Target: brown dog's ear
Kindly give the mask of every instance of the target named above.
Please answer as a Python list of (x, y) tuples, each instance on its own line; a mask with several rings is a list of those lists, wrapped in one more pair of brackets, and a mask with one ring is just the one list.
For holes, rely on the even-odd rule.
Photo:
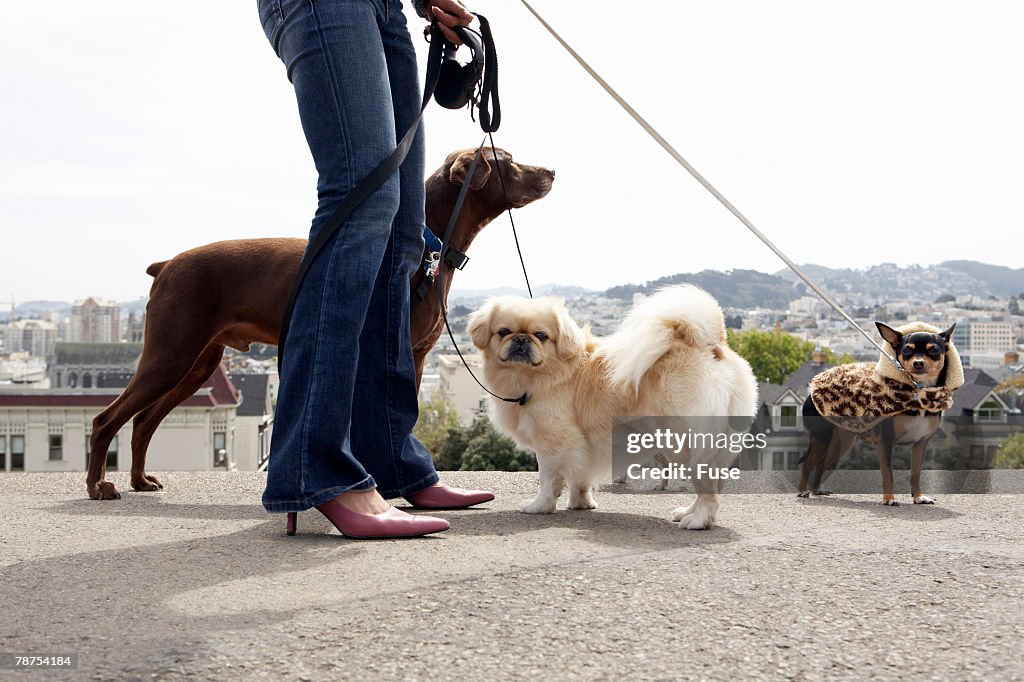
[(939, 333), (939, 336), (946, 340), (947, 343), (950, 342), (952, 336), (956, 325), (956, 322), (946, 330)]
[(558, 313), (558, 336), (556, 343), (559, 356), (562, 360), (568, 360), (577, 356), (583, 352), (586, 342), (585, 335), (563, 306)]
[(904, 336), (899, 332), (885, 324), (880, 322), (875, 322), (876, 326), (882, 338), (891, 345), (894, 350), (898, 348)]
[(469, 316), (468, 321), (467, 330), (473, 343), (477, 348), (482, 349), (486, 348), (489, 342), (491, 335), (490, 329), (491, 305), (489, 302), (482, 308)]
[[(476, 152), (463, 152), (452, 163), (449, 170), (449, 178), (452, 183), (460, 187), (464, 184), (467, 174)], [(475, 191), (480, 189), (487, 183), (492, 169), (485, 156), (482, 153), (473, 173), (470, 184), (470, 189)]]

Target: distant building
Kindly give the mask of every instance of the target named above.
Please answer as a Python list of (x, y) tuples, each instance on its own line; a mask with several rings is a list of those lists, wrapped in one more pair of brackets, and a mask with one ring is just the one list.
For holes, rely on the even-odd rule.
[[(117, 388), (94, 389), (0, 390), (0, 471), (85, 471), (93, 418), (121, 393)], [(236, 453), (235, 433), (240, 394), (220, 367), (204, 385), (163, 420), (148, 448), (147, 469), (153, 471), (183, 470), (200, 471), (236, 468), (236, 458), (241, 454), (249, 461), (249, 453)], [(130, 470), (132, 422), (128, 421), (120, 430), (109, 446), (107, 457), (107, 470)]]
[(954, 331), (953, 340), (959, 352), (992, 351), (1002, 353), (1013, 350), (1015, 346), (1011, 322), (968, 321), (958, 323)]
[(48, 358), (52, 356), (57, 339), (57, 325), (50, 321), (38, 319), (26, 319), (16, 321), (5, 326), (3, 332), (4, 343), (3, 348), (4, 353), (26, 352), (33, 356), (41, 358)]
[[(488, 406), (487, 395), (480, 387), (466, 369), (458, 355), (440, 355), (438, 359), (438, 387), (442, 395), (448, 399), (456, 410), (460, 424), (469, 425), (476, 417), (487, 413)], [(482, 377), (482, 357), (475, 353), (464, 356), (476, 376)]]
[(234, 459), (237, 469), (245, 471), (265, 470), (269, 456), (273, 426), (274, 409), (272, 404), (270, 374), (229, 374), (230, 381), (241, 393), (241, 402), (236, 411), (234, 442)]
[(145, 314), (137, 316), (135, 313), (130, 313), (125, 327), (124, 336), (124, 340), (128, 343), (142, 343), (144, 340)]
[(817, 315), (821, 302), (817, 297), (807, 296), (803, 296), (790, 302), (788, 306), (788, 312), (792, 315), (806, 316), (813, 317)]
[(120, 308), (118, 304), (104, 302), (91, 297), (83, 301), (77, 302), (72, 306), (69, 324), (69, 341), (75, 343), (115, 343), (121, 340), (121, 331)]
[(94, 388), (102, 386), (100, 377), (105, 375), (130, 374), (134, 372), (142, 351), (142, 344), (114, 343), (57, 343), (54, 350), (54, 359), (49, 368), (51, 387), (56, 389), (65, 388)]

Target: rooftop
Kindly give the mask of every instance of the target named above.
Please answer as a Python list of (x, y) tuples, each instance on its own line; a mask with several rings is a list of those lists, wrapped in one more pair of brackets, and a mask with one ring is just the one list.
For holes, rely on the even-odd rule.
[[(513, 510), (537, 489), (536, 473), (445, 472), (450, 484), (495, 489), (497, 500), (478, 510), (444, 512), (453, 529), (428, 539), (356, 542), (339, 536), (315, 511), (301, 514), (297, 537), (285, 537), (283, 516), (266, 514), (259, 503), (264, 473), (164, 473), (164, 493), (126, 493), (121, 501), (99, 502), (85, 499), (83, 474), (0, 474), (0, 570), (6, 652), (79, 653), (79, 671), (47, 674), (47, 679), (424, 679), (626, 679), (862, 679), (869, 674), (878, 679), (1020, 679), (1024, 674), (1024, 542), (1020, 525), (1024, 472), (1011, 472), (1002, 493), (940, 496), (936, 506), (884, 508), (870, 494), (797, 501), (792, 494), (726, 494), (715, 530), (681, 531), (667, 520), (668, 510), (689, 498), (678, 493), (623, 494), (605, 490), (598, 494), (600, 510), (528, 517)], [(127, 490), (127, 472), (111, 475), (122, 491)]]

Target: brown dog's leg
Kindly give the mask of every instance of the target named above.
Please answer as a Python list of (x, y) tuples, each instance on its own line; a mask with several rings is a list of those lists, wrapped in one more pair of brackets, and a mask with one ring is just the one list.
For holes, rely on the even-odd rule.
[(914, 504), (934, 504), (934, 500), (928, 496), (924, 496), (921, 492), (920, 480), (923, 462), (930, 436), (913, 444), (912, 450), (911, 473), (911, 479), (912, 499)]
[(146, 454), (151, 440), (160, 423), (173, 409), (196, 392), (214, 372), (221, 361), (224, 351), (224, 346), (213, 342), (202, 353), (188, 373), (177, 386), (156, 402), (135, 415), (133, 423), (131, 482), (132, 488), (137, 491), (153, 491), (164, 488), (158, 478), (145, 473)]
[[(122, 394), (116, 399), (93, 420), (93, 428), (90, 440), (90, 454), (87, 478), (87, 488), (90, 498), (103, 500), (118, 499), (120, 495), (113, 484), (104, 480), (107, 447), (121, 427), (137, 413), (153, 404), (177, 386), (188, 373), (208, 341), (173, 332), (160, 340), (160, 344), (146, 343), (135, 374)], [(150, 335), (147, 321), (147, 340)]]

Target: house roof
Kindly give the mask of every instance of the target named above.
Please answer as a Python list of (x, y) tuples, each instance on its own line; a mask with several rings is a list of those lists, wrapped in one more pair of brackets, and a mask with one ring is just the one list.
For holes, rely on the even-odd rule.
[(976, 368), (965, 369), (965, 382), (958, 390), (953, 393), (954, 400), (953, 407), (947, 413), (950, 417), (967, 416), (964, 411), (972, 410), (980, 404), (997, 386), (996, 380), (984, 371)]
[(827, 363), (817, 363), (811, 360), (807, 360), (799, 368), (789, 375), (783, 385), (792, 389), (800, 395), (804, 395), (811, 380), (818, 374), (835, 365)]
[(59, 365), (96, 366), (119, 366), (130, 367), (134, 366), (142, 352), (143, 344), (139, 343), (73, 343), (61, 342), (54, 345), (55, 364)]
[[(14, 391), (0, 390), (0, 407), (102, 407), (109, 405), (122, 392), (114, 388), (98, 388), (96, 389), (25, 389)], [(181, 403), (182, 407), (215, 407), (239, 405), (241, 395), (238, 390), (231, 382), (222, 366), (220, 366), (195, 394)]]
[(235, 373), (229, 375), (231, 382), (241, 393), (242, 401), (237, 410), (237, 416), (264, 416), (267, 412), (269, 400), (269, 377), (265, 374), (243, 374)]

